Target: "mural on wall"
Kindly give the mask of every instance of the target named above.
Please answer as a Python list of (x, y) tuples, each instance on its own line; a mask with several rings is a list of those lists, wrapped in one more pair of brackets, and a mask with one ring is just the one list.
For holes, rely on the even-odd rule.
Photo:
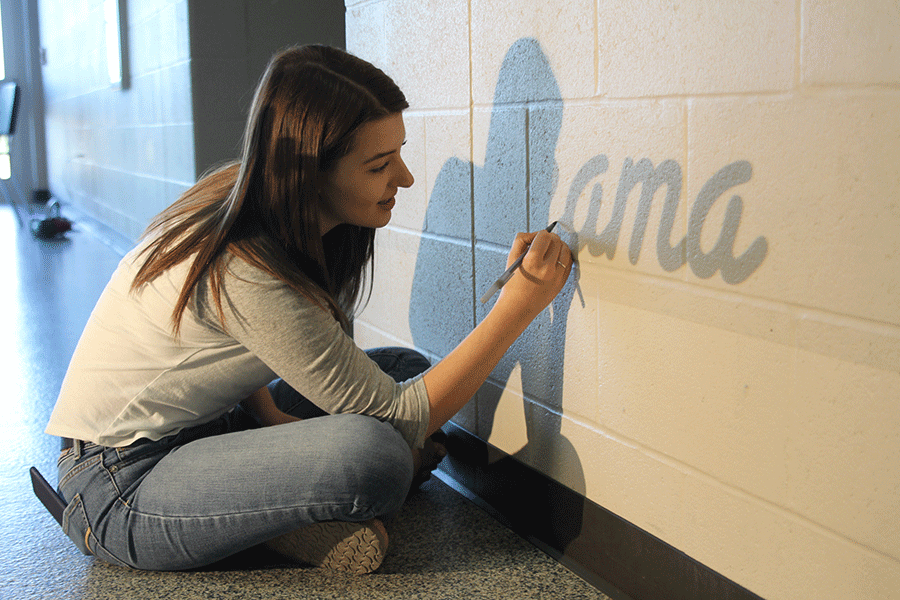
[[(675, 160), (665, 160), (655, 168), (649, 158), (642, 158), (635, 164), (630, 156), (623, 163), (610, 222), (597, 234), (599, 211), (602, 201), (602, 187), (597, 183), (592, 190), (588, 214), (584, 227), (578, 234), (580, 251), (585, 245), (593, 256), (605, 255), (611, 260), (616, 253), (628, 197), (637, 185), (641, 183), (641, 193), (628, 251), (630, 264), (637, 264), (647, 227), (653, 197), (662, 185), (667, 187), (657, 238), (657, 260), (666, 271), (675, 271), (687, 262), (695, 275), (703, 279), (711, 277), (719, 270), (725, 283), (740, 284), (755, 272), (766, 257), (768, 246), (766, 237), (757, 237), (740, 256), (734, 257), (734, 245), (743, 210), (743, 202), (740, 196), (732, 196), (727, 206), (718, 240), (712, 249), (704, 253), (700, 245), (701, 235), (712, 206), (728, 189), (749, 181), (753, 169), (748, 161), (737, 161), (723, 167), (709, 179), (700, 191), (690, 211), (687, 234), (677, 243), (671, 246), (671, 235), (681, 194), (682, 172), (680, 165)], [(576, 203), (590, 181), (608, 170), (609, 162), (605, 155), (597, 155), (588, 161), (575, 176), (570, 188), (561, 222), (565, 224), (573, 223)]]
[[(556, 219), (572, 231), (578, 204), (591, 182), (609, 170), (609, 158), (599, 153), (584, 164), (569, 184), (561, 215), (551, 214), (551, 205), (560, 183), (556, 152), (563, 125), (563, 100), (555, 75), (537, 39), (522, 38), (510, 47), (503, 61), (496, 86), (483, 166), (452, 157), (443, 164), (431, 190), (417, 256), (409, 310), (410, 329), (415, 346), (438, 356), (446, 356), (470, 331), (483, 308), (472, 305), (502, 270), (495, 264), (499, 255), (467, 242), (473, 226), (462, 206), (474, 194), (474, 231), (478, 242), (502, 243), (499, 237), (529, 228), (537, 229)], [(658, 263), (670, 273), (687, 265), (698, 278), (709, 278), (719, 272), (724, 281), (735, 286), (750, 277), (762, 264), (769, 248), (765, 237), (758, 237), (744, 249), (734, 249), (744, 206), (740, 196), (732, 195), (726, 206), (717, 241), (706, 253), (699, 244), (713, 206), (733, 188), (749, 181), (753, 169), (748, 161), (736, 161), (722, 167), (706, 182), (691, 205), (685, 236), (673, 243), (671, 239), (682, 190), (683, 170), (676, 160), (665, 160), (655, 166), (649, 158), (626, 158), (622, 166), (608, 223), (600, 224), (602, 189), (598, 182), (591, 187), (587, 217), (574, 234), (563, 237), (576, 253), (586, 248), (592, 256), (614, 257), (619, 247), (627, 203), (641, 185), (636, 214), (627, 249), (631, 265), (638, 262), (647, 232), (653, 198), (666, 186), (656, 243)], [(578, 290), (577, 269), (568, 285), (518, 340), (490, 376), (495, 385), (483, 386), (476, 400), (459, 415), (485, 440), (490, 439), (502, 394), (513, 377), (521, 378), (525, 435), (524, 446), (510, 452), (523, 462), (548, 473), (564, 474), (564, 484), (584, 494), (584, 473), (574, 445), (561, 433), (567, 351), (569, 313)], [(558, 541), (561, 548), (576, 538), (581, 527), (575, 522), (558, 529), (571, 537)], [(542, 143), (531, 144), (524, 159), (523, 127)], [(531, 178), (525, 195), (527, 172), (524, 163), (540, 166), (540, 176)], [(496, 196), (498, 192), (521, 201), (521, 207)], [(571, 512), (576, 522), (580, 511), (574, 506)]]

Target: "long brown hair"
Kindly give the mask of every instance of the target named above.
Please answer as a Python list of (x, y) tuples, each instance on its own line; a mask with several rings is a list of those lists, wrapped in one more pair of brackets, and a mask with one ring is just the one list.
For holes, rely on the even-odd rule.
[(319, 220), (319, 192), (330, 169), (350, 151), (355, 134), (363, 124), (402, 111), (409, 106), (402, 92), (386, 74), (367, 62), (336, 48), (315, 45), (290, 48), (272, 58), (257, 88), (244, 135), (242, 158), (203, 177), (151, 223), (144, 237), (154, 237), (143, 252), (144, 261), (131, 285), (134, 291), (169, 268), (194, 257), (172, 314), (175, 334), (200, 279), (208, 276), (213, 301), (223, 322), (221, 288), (226, 265), (225, 251), (272, 275), (333, 314), (346, 330), (350, 327), (346, 313), (357, 302), (374, 250), (374, 229), (341, 223), (322, 237)]

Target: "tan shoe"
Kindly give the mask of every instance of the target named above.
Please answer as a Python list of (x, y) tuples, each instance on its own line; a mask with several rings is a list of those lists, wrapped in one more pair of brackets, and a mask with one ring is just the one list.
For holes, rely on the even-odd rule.
[(381, 521), (373, 519), (360, 523), (332, 521), (318, 523), (303, 527), (266, 542), (266, 546), (282, 555), (300, 562), (336, 571), (358, 574), (365, 574), (373, 572), (379, 568), (386, 554), (388, 543), (388, 534)]

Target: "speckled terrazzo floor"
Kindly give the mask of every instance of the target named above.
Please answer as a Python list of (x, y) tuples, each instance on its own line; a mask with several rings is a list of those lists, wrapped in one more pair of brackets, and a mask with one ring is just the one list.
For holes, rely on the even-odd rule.
[(139, 599), (300, 598), (347, 599), (414, 598), (443, 599), (608, 598), (548, 556), (511, 532), (436, 477), (423, 486), (388, 525), (392, 547), (379, 572), (366, 576), (344, 576), (281, 564), (276, 557), (263, 551), (247, 552), (202, 571), (171, 573), (140, 572), (114, 567), (80, 554), (32, 494), (27, 468), (35, 464), (54, 484), (58, 440), (42, 433), (73, 348), (96, 299), (125, 246), (93, 225), (76, 222), (76, 229), (63, 241), (39, 242), (18, 226), (11, 208), (0, 205), (0, 378), (4, 381), (0, 429), (0, 599)]

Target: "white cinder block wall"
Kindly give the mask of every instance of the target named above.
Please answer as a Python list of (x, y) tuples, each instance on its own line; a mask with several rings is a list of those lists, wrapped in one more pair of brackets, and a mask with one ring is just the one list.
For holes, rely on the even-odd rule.
[(75, 204), (132, 240), (138, 238), (153, 217), (172, 202), (210, 168), (237, 157), (253, 91), (271, 55), (287, 45), (310, 42), (344, 45), (343, 7), (339, 0), (259, 2), (252, 0), (129, 0), (125, 5), (130, 86), (124, 89), (111, 88), (108, 81), (104, 21), (104, 2), (97, 0), (38, 0), (41, 43), (46, 52), (43, 70), (49, 183), (53, 196)]
[(405, 158), (418, 182), (400, 193), (391, 225), (379, 234), (374, 295), (355, 327), (362, 345), (412, 344), (439, 360), (486, 314), (477, 300), (501, 270), (515, 230), (537, 229), (558, 218), (577, 234), (568, 237), (578, 253), (580, 274), (511, 351), (488, 383), (454, 421), (767, 599), (838, 597), (896, 598), (900, 585), (900, 52), (900, 9), (895, 0), (757, 0), (752, 2), (557, 0), (347, 0), (347, 47), (393, 75), (409, 97)]
[[(123, 90), (111, 88), (107, 76), (103, 2), (92, 0), (39, 0), (41, 43), (46, 52), (43, 70), (49, 185), (54, 196), (77, 205), (133, 240), (138, 237), (154, 215), (167, 206), (195, 181), (194, 124), (191, 100), (191, 68), (187, 0), (146, 0), (127, 2), (128, 61), (131, 75), (130, 88)], [(234, 152), (229, 148), (222, 158)]]

